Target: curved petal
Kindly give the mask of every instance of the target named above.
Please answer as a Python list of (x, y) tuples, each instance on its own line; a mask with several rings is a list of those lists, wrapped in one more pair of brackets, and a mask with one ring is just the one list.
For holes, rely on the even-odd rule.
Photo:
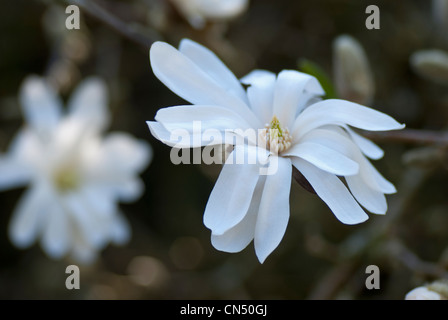
[(281, 123), (285, 125), (286, 127), (291, 128), (294, 122), (294, 117), (305, 105), (309, 98), (304, 96), (305, 91), (316, 95), (316, 96), (325, 94), (325, 93), (316, 78), (307, 74), (293, 70), (283, 70), (278, 75), (275, 85), (273, 108), (273, 114), (277, 116)]
[(82, 193), (72, 193), (64, 196), (64, 203), (66, 207), (77, 226), (81, 235), (90, 246), (96, 249), (100, 249), (104, 247), (108, 239), (108, 227), (103, 216), (99, 214), (90, 207), (89, 208), (88, 203), (84, 198)]
[(345, 224), (357, 224), (367, 220), (368, 216), (356, 201), (347, 189), (341, 180), (333, 174), (324, 171), (316, 167), (304, 160), (297, 158), (292, 158), (292, 163), (304, 176), (308, 180), (319, 197), (326, 203), (338, 220)]
[(104, 128), (109, 123), (109, 112), (107, 108), (108, 101), (107, 92), (107, 87), (104, 81), (96, 77), (90, 77), (81, 82), (71, 96), (68, 103), (69, 113), (69, 117), (79, 119), (79, 121), (89, 123), (89, 125), (100, 130)]
[[(156, 115), (156, 119), (164, 128), (170, 132), (169, 140), (170, 144), (177, 142), (174, 146), (181, 147), (195, 147), (226, 143), (233, 144), (233, 136), (238, 135), (238, 132), (253, 131), (252, 140), (256, 141), (257, 135), (256, 131), (251, 129), (250, 125), (236, 113), (226, 108), (213, 106), (202, 106), (197, 105), (193, 106), (181, 106), (165, 108), (159, 110)], [(153, 127), (157, 134), (160, 132), (164, 134), (158, 127)], [(161, 137), (166, 139), (166, 135)]]
[(350, 129), (347, 125), (343, 128), (349, 133), (353, 140), (358, 146), (365, 155), (371, 159), (377, 160), (382, 158), (384, 155), (384, 151), (378, 146), (374, 143), (368, 139), (357, 133), (354, 130)]
[(259, 179), (259, 166), (255, 164), (248, 164), (246, 160), (241, 164), (233, 162), (233, 158), (239, 154), (251, 152), (242, 146), (236, 146), (225, 163), (216, 183), (212, 191), (206, 206), (204, 216), (204, 223), (207, 228), (211, 229), (213, 234), (220, 235), (236, 225), (244, 218), (248, 211), (255, 188)]
[(276, 80), (276, 75), (271, 72), (263, 70), (255, 70), (250, 73), (241, 79), (241, 82), (247, 85), (251, 85), (247, 89), (247, 94), (251, 108), (261, 121), (264, 124), (269, 124), (273, 116), (273, 110), (274, 92)]
[(211, 50), (189, 39), (182, 39), (179, 46), (179, 51), (187, 57), (200, 68), (205, 72), (214, 80), (222, 86), (226, 91), (247, 103), (247, 97), (243, 87), (235, 76), (227, 67)]
[(311, 163), (317, 167), (328, 172), (338, 175), (343, 176), (353, 175), (358, 173), (359, 169), (359, 164), (343, 154), (321, 144), (306, 141), (295, 145), (285, 152), (282, 156), (291, 156), (301, 158)]
[(46, 209), (48, 210), (46, 220), (44, 224), (43, 235), (41, 239), (41, 245), (44, 250), (51, 258), (58, 259), (65, 255), (70, 250), (72, 243), (72, 231), (70, 227), (70, 222), (68, 214), (61, 206), (59, 202), (55, 201)]
[[(363, 179), (364, 183), (372, 189), (388, 194), (397, 192), (394, 185), (383, 177), (363, 154), (360, 147), (352, 142), (348, 142), (351, 146), (347, 145), (345, 148), (343, 145), (347, 143), (347, 139), (351, 139), (350, 133), (337, 126), (326, 126), (321, 129), (316, 129), (305, 135), (304, 140), (310, 136), (314, 136), (314, 132), (326, 131), (327, 133), (326, 143), (332, 143), (332, 148), (336, 148), (341, 152), (345, 154), (344, 151), (348, 146), (350, 152), (349, 157), (359, 164), (359, 176)], [(329, 131), (331, 135), (327, 135)], [(323, 139), (320, 143), (324, 143)]]
[(332, 149), (353, 160), (356, 161), (352, 154), (358, 150), (357, 144), (356, 146), (343, 130), (338, 127), (331, 128), (329, 127), (327, 128), (323, 127), (321, 128), (315, 129), (307, 133), (301, 140), (301, 142), (309, 142), (322, 145), (328, 148)]
[(346, 177), (345, 178), (348, 186), (352, 194), (355, 198), (364, 208), (373, 213), (378, 214), (385, 214), (387, 210), (387, 202), (385, 197), (383, 193), (377, 190), (370, 188), (364, 181), (360, 175), (355, 175)]
[(108, 163), (109, 166), (115, 170), (128, 173), (136, 173), (142, 171), (147, 166), (151, 159), (152, 155), (152, 151), (149, 145), (145, 141), (137, 139), (126, 133), (117, 132), (115, 133), (111, 133), (104, 138), (101, 148), (103, 163)]
[(0, 157), (0, 191), (17, 187), (20, 187), (26, 184), (30, 181), (32, 174), (28, 167), (8, 157)]
[(254, 242), (256, 254), (262, 264), (265, 260), (279, 244), (283, 237), (289, 220), (290, 211), (289, 204), (289, 198), (291, 185), (292, 171), (291, 160), (287, 158), (278, 157), (277, 170), (275, 174), (266, 176), (266, 180), (263, 191), (261, 200), (255, 229)]
[(26, 122), (33, 127), (34, 130), (45, 139), (51, 134), (58, 124), (60, 120), (62, 111), (62, 103), (55, 90), (42, 78), (35, 76), (29, 76), (24, 81), (20, 90), (19, 97)]
[(118, 245), (123, 245), (127, 243), (130, 239), (131, 237), (131, 228), (128, 222), (125, 217), (120, 213), (116, 213), (112, 218), (110, 229), (110, 237), (112, 242)]
[(8, 230), (9, 236), (13, 244), (18, 247), (21, 248), (29, 247), (36, 239), (43, 225), (48, 208), (53, 202), (47, 187), (39, 184), (28, 189), (20, 200), (13, 214)]
[(257, 128), (260, 127), (259, 121), (252, 112), (243, 100), (233, 94), (233, 92), (229, 92), (229, 88), (223, 87), (218, 83), (204, 70), (186, 56), (167, 43), (161, 42), (156, 42), (151, 46), (150, 53), (150, 60), (153, 71), (157, 78), (176, 94), (193, 104), (204, 105), (212, 105), (225, 107), (240, 115), (253, 127)]
[(354, 103), (342, 100), (334, 99), (328, 99), (314, 104), (305, 109), (297, 118), (294, 123), (292, 133), (296, 140), (313, 129), (330, 124), (336, 124), (341, 125), (345, 124), (365, 130), (378, 131), (394, 130), (404, 128), (404, 125), (400, 124), (391, 117), (383, 113), (367, 107)]
[(253, 240), (255, 232), (255, 227), (265, 181), (265, 176), (260, 176), (256, 186), (254, 192), (248, 211), (244, 218), (236, 225), (220, 235), (211, 234), (211, 244), (218, 250), (226, 252), (233, 252), (231, 253), (242, 251)]

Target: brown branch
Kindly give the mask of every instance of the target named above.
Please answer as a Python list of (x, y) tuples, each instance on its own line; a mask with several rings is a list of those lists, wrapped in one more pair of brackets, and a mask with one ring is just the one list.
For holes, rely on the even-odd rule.
[[(106, 10), (94, 1), (92, 0), (64, 0), (65, 3), (75, 5), (79, 7), (84, 11), (90, 15), (108, 26), (120, 34), (124, 37), (147, 49), (149, 49), (152, 43), (159, 39), (153, 39), (149, 37), (141, 32), (135, 27), (121, 20)], [(158, 36), (154, 35), (155, 38), (159, 38)]]
[(419, 129), (406, 129), (402, 130), (396, 131), (379, 132), (363, 131), (362, 133), (365, 137), (377, 142), (390, 142), (395, 143), (418, 144), (431, 144), (448, 145), (448, 132), (444, 131), (418, 130)]
[(344, 253), (337, 264), (324, 275), (321, 278), (309, 294), (308, 299), (314, 299), (321, 300), (334, 298), (354, 274), (357, 269), (362, 263), (362, 257), (369, 252), (369, 249), (387, 239), (388, 233), (395, 223), (406, 211), (407, 207), (422, 184), (426, 179), (429, 171), (411, 168), (408, 168), (404, 173), (399, 188), (401, 196), (393, 198), (389, 210), (383, 219), (377, 220), (368, 227), (362, 229), (348, 237), (341, 245), (341, 253)]

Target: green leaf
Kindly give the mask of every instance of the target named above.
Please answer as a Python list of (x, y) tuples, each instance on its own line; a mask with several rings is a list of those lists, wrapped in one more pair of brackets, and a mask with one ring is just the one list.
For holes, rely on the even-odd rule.
[(331, 80), (329, 75), (316, 63), (310, 60), (306, 59), (301, 59), (298, 63), (298, 67), (299, 71), (309, 74), (317, 78), (326, 93), (326, 99), (338, 98), (333, 84)]

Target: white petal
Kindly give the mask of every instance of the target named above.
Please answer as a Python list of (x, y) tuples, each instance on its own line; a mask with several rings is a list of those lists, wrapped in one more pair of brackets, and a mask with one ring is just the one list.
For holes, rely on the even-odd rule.
[(148, 143), (142, 140), (138, 140), (132, 136), (126, 133), (111, 133), (104, 139), (101, 147), (103, 154), (103, 161), (116, 170), (131, 173), (141, 172), (148, 164), (152, 157), (152, 151)]
[(298, 158), (292, 158), (292, 163), (303, 175), (307, 179), (314, 189), (319, 197), (325, 202), (332, 211), (338, 220), (345, 224), (357, 224), (367, 220), (368, 216), (359, 205), (339, 178), (312, 165), (306, 161)]
[(128, 203), (133, 202), (140, 198), (142, 195), (144, 191), (145, 187), (142, 180), (138, 178), (132, 178), (125, 180), (121, 183), (120, 184), (117, 189), (117, 195), (118, 199), (122, 202)]
[(50, 195), (45, 186), (41, 185), (36, 185), (27, 190), (19, 202), (13, 214), (9, 227), (9, 236), (14, 245), (20, 248), (24, 248), (30, 246), (36, 239), (45, 219), (45, 216), (48, 212), (48, 207), (51, 206), (52, 200), (49, 196)]
[(251, 108), (261, 121), (263, 125), (270, 122), (273, 116), (273, 110), (274, 92), (276, 80), (276, 74), (263, 70), (255, 70), (250, 73), (241, 79), (241, 82), (247, 85), (251, 85), (247, 89), (247, 94)]
[(332, 127), (324, 127), (313, 130), (309, 132), (302, 138), (301, 142), (309, 142), (322, 145), (328, 148), (330, 148), (355, 161), (356, 161), (353, 155), (359, 148), (353, 142), (345, 132), (339, 127), (334, 126)]
[(70, 117), (78, 119), (82, 122), (87, 122), (91, 126), (100, 129), (105, 127), (109, 120), (109, 112), (107, 108), (108, 101), (107, 92), (107, 87), (104, 81), (96, 77), (90, 77), (80, 83), (70, 98), (68, 105)]
[[(197, 106), (181, 106), (165, 108), (159, 110), (156, 115), (156, 120), (164, 126), (171, 134), (169, 140), (171, 142), (177, 141), (176, 147), (196, 147), (213, 144), (222, 144), (226, 143), (233, 144), (232, 132), (243, 131), (251, 128), (249, 124), (236, 113), (226, 108), (213, 106)], [(257, 138), (257, 133), (253, 130), (253, 139)], [(208, 140), (205, 132), (210, 133)]]
[(229, 159), (233, 159), (235, 155), (244, 151), (245, 155), (248, 151), (245, 147), (236, 146), (225, 163), (208, 200), (204, 215), (204, 223), (207, 228), (211, 229), (213, 234), (220, 235), (236, 225), (242, 220), (248, 211), (255, 188), (259, 178), (259, 166), (255, 164), (249, 164), (245, 161), (241, 164), (230, 163)]
[(94, 184), (90, 183), (83, 186), (80, 191), (84, 200), (89, 207), (93, 210), (100, 215), (104, 217), (109, 217), (113, 215), (117, 212), (117, 206), (114, 193), (112, 188), (106, 188), (101, 184)]
[(106, 236), (107, 233), (103, 222), (100, 215), (99, 215), (89, 207), (81, 194), (72, 193), (64, 196), (64, 203), (79, 231), (81, 237), (92, 247), (98, 249), (102, 248), (105, 244)]
[(247, 213), (243, 219), (236, 225), (220, 235), (211, 234), (211, 239), (212, 245), (218, 250), (226, 252), (238, 252), (244, 249), (253, 240), (255, 232), (255, 227), (265, 181), (265, 176), (260, 176), (259, 180), (257, 184)]
[[(396, 190), (392, 183), (385, 179), (362, 153), (360, 147), (355, 145), (350, 141), (346, 141), (351, 137), (348, 132), (337, 126), (326, 126), (321, 129), (316, 129), (305, 135), (304, 140), (308, 140), (310, 136), (312, 139), (314, 136), (321, 135), (322, 132), (326, 132), (327, 137), (318, 142), (336, 149), (340, 152), (348, 156), (359, 164), (359, 175), (363, 180), (371, 189), (379, 191), (382, 193), (395, 193)], [(350, 151), (350, 155), (346, 154), (346, 150)]]
[(321, 144), (306, 141), (295, 145), (285, 152), (282, 156), (289, 156), (298, 157), (304, 159), (321, 169), (337, 175), (344, 176), (357, 174), (359, 170), (359, 165), (354, 161), (343, 154)]
[(146, 121), (146, 122), (151, 133), (155, 138), (167, 145), (172, 147), (179, 143), (180, 141), (180, 137), (179, 140), (171, 140), (171, 134), (163, 125), (158, 122), (154, 121)]
[(154, 74), (170, 89), (179, 96), (193, 104), (206, 105), (213, 105), (225, 107), (239, 114), (254, 127), (261, 127), (258, 120), (243, 100), (234, 95), (229, 89), (216, 82), (205, 70), (183, 54), (178, 51), (173, 47), (163, 42), (156, 42), (151, 46), (150, 53), (150, 61)]
[(405, 126), (400, 124), (388, 115), (370, 108), (354, 103), (342, 100), (332, 99), (328, 99), (314, 104), (305, 109), (298, 117), (295, 122), (293, 127), (292, 134), (296, 139), (301, 137), (308, 132), (318, 127), (330, 124), (336, 124), (341, 125), (345, 124), (365, 130), (380, 131), (401, 129)]
[(247, 99), (246, 94), (242, 86), (236, 77), (218, 57), (211, 51), (207, 48), (189, 39), (184, 39), (180, 42), (179, 51), (192, 61), (228, 92), (236, 96), (247, 103)]
[(281, 123), (285, 125), (286, 127), (291, 128), (293, 124), (295, 116), (305, 105), (305, 102), (308, 101), (309, 97), (305, 99), (304, 95), (305, 91), (317, 95), (323, 95), (324, 92), (317, 79), (307, 74), (292, 70), (284, 70), (279, 73), (275, 86), (273, 109), (273, 114), (277, 116)]
[(228, 109), (222, 107), (197, 105), (193, 106), (179, 106), (160, 109), (156, 115), (155, 120), (161, 123), (167, 130), (171, 131), (177, 129), (184, 129), (190, 132), (195, 132), (199, 131), (194, 126), (194, 122), (201, 122), (200, 125), (202, 131), (209, 129), (216, 129), (222, 131), (230, 129), (245, 129), (250, 128), (250, 125), (236, 113)]
[(29, 123), (41, 136), (46, 138), (58, 124), (61, 117), (62, 103), (55, 90), (42, 78), (35, 76), (29, 76), (24, 81), (21, 87), (19, 95), (21, 105), (27, 123)]
[(128, 222), (122, 214), (118, 213), (117, 214), (113, 216), (113, 218), (110, 229), (110, 235), (111, 241), (118, 245), (123, 245), (127, 243), (130, 239), (131, 235), (131, 228)]
[(0, 157), (0, 190), (11, 189), (16, 187), (20, 187), (26, 184), (30, 181), (31, 176), (31, 172), (28, 167), (8, 157)]
[(346, 126), (343, 128), (345, 128), (352, 138), (353, 140), (358, 146), (365, 155), (371, 159), (377, 160), (378, 159), (382, 158), (384, 155), (384, 151), (378, 146), (374, 143), (368, 139), (355, 132), (355, 131)]
[(255, 231), (254, 242), (256, 254), (262, 264), (265, 260), (279, 244), (283, 237), (288, 223), (290, 214), (289, 199), (291, 184), (292, 171), (291, 160), (287, 158), (278, 157), (278, 161), (276, 165), (279, 165), (275, 174), (266, 176), (266, 180), (263, 191), (258, 214)]
[(355, 198), (364, 208), (373, 213), (378, 214), (385, 214), (387, 210), (387, 202), (385, 197), (383, 193), (379, 191), (373, 189), (368, 186), (364, 181), (360, 175), (351, 176), (345, 177), (348, 186), (352, 194)]
[(68, 252), (71, 246), (72, 231), (70, 225), (69, 217), (66, 211), (61, 206), (59, 202), (55, 201), (51, 206), (47, 208), (47, 217), (45, 220), (45, 224), (41, 241), (41, 245), (44, 250), (51, 258), (58, 259), (60, 258)]
[(35, 168), (40, 168), (42, 164), (46, 162), (47, 151), (47, 147), (46, 142), (42, 141), (39, 135), (33, 130), (27, 127), (19, 131), (14, 138), (10, 144), (8, 153), (6, 157), (17, 164), (21, 164), (24, 166)]
[(369, 185), (372, 188), (386, 194), (392, 194), (396, 192), (396, 189), (394, 185), (382, 176), (379, 172), (363, 155), (359, 153), (358, 156), (357, 161), (360, 165), (360, 169), (359, 173), (363, 179), (365, 183)]

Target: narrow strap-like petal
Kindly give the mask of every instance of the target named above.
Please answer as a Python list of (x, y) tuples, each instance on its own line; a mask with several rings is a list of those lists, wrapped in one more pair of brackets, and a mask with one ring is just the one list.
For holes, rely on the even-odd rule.
[(259, 166), (256, 164), (249, 164), (246, 160), (241, 163), (229, 162), (234, 161), (234, 157), (238, 157), (238, 153), (246, 154), (250, 151), (243, 146), (236, 146), (225, 163), (208, 200), (204, 215), (204, 223), (207, 228), (211, 229), (213, 234), (220, 235), (236, 225), (244, 218), (248, 211), (255, 188), (259, 179)]
[(264, 70), (255, 70), (250, 73), (241, 79), (241, 82), (249, 86), (247, 89), (247, 94), (251, 108), (261, 121), (263, 125), (269, 124), (273, 116), (273, 109), (274, 93), (276, 80), (276, 76), (274, 73)]
[(310, 183), (319, 197), (325, 202), (332, 211), (338, 220), (345, 224), (357, 224), (367, 220), (368, 216), (353, 197), (340, 179), (333, 174), (324, 171), (316, 167), (302, 159), (296, 158), (292, 158), (292, 163), (304, 176)]
[(230, 93), (236, 96), (246, 103), (248, 102), (246, 94), (241, 84), (237, 78), (217, 56), (211, 50), (189, 39), (184, 39), (180, 42), (179, 51), (187, 57)]
[(287, 158), (277, 157), (277, 161), (272, 161), (269, 163), (277, 166), (275, 174), (267, 175), (265, 185), (263, 191), (255, 229), (254, 242), (256, 254), (262, 264), (266, 259), (279, 244), (283, 237), (289, 220), (290, 212), (289, 200), (291, 184), (292, 172), (291, 160)]
[(43, 139), (47, 139), (49, 135), (51, 135), (61, 119), (62, 109), (62, 102), (53, 87), (42, 78), (35, 76), (29, 76), (24, 81), (21, 87), (19, 96), (22, 109), (26, 121)]
[(291, 128), (294, 122), (294, 116), (305, 106), (305, 102), (309, 100), (309, 97), (304, 97), (305, 92), (314, 94), (317, 96), (325, 94), (323, 90), (316, 78), (307, 74), (293, 70), (283, 70), (278, 75), (275, 85), (273, 108), (273, 113), (285, 127)]
[(181, 97), (193, 104), (222, 106), (232, 110), (236, 113), (239, 114), (255, 128), (261, 127), (259, 121), (244, 101), (234, 94), (231, 89), (224, 87), (209, 75), (206, 70), (199, 66), (185, 55), (166, 43), (162, 42), (156, 42), (151, 46), (150, 53), (150, 60), (153, 71), (157, 78), (165, 84), (168, 88)]
[(365, 130), (378, 131), (394, 130), (404, 128), (404, 125), (399, 123), (391, 117), (383, 113), (367, 107), (354, 103), (342, 100), (332, 99), (318, 102), (308, 107), (299, 115), (295, 121), (292, 131), (293, 136), (297, 139), (313, 129), (330, 124), (344, 125), (345, 124)]
[(295, 145), (281, 155), (296, 157), (304, 159), (321, 169), (337, 175), (344, 176), (357, 174), (359, 170), (359, 166), (355, 161), (331, 148), (327, 147), (324, 145), (306, 141)]
[(258, 213), (265, 181), (265, 176), (260, 176), (259, 180), (255, 188), (253, 196), (247, 213), (243, 219), (237, 224), (225, 232), (221, 235), (212, 234), (211, 239), (212, 245), (218, 250), (226, 252), (238, 252), (244, 249), (253, 240)]

